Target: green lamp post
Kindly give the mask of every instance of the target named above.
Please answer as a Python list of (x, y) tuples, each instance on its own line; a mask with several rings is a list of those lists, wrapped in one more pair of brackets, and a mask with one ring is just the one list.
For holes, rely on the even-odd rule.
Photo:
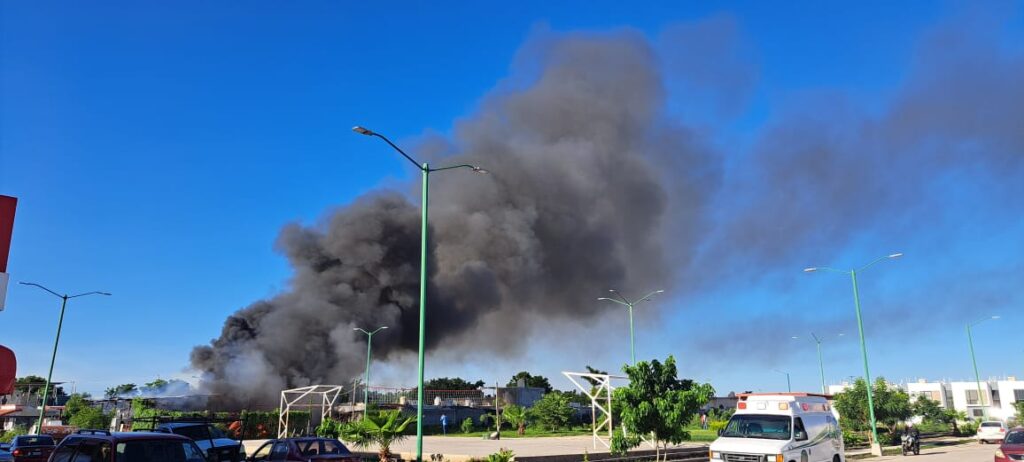
[(803, 270), (808, 273), (819, 271), (824, 271), (849, 275), (853, 286), (853, 295), (861, 349), (864, 366), (864, 374), (866, 383), (870, 422), (872, 431), (872, 450), (881, 456), (881, 447), (878, 439), (877, 426), (874, 409), (873, 400), (872, 384), (869, 370), (868, 361), (857, 282), (857, 273), (863, 271), (877, 263), (889, 259), (895, 259), (904, 255), (901, 253), (893, 253), (876, 259), (859, 269), (843, 270), (827, 267), (808, 267)]
[(46, 401), (48, 396), (51, 385), (53, 371), (62, 328), (62, 324), (65, 312), (67, 301), (70, 299), (92, 295), (101, 295), (110, 296), (111, 293), (95, 291), (70, 296), (66, 294), (59, 294), (39, 284), (30, 282), (20, 282), (21, 285), (33, 286), (45, 291), (61, 299), (62, 303), (52, 355), (46, 382), (44, 388), (40, 409), (39, 418), (36, 429), (37, 433), (41, 432), (45, 416)]
[(966, 328), (969, 344), (970, 353), (976, 378), (976, 382), (979, 400), (979, 404), (982, 408), (983, 417), (987, 417), (987, 411), (983, 392), (976, 360), (972, 335), (972, 327), (989, 320), (996, 320), (1001, 317), (997, 315), (979, 319), (973, 322), (966, 324)]
[[(816, 345), (819, 365), (820, 378), (821, 384), (821, 392), (823, 395), (827, 393), (823, 365), (821, 345), (823, 339), (819, 337), (813, 332), (810, 335)], [(799, 339), (802, 337), (796, 336), (792, 336), (791, 339)], [(835, 336), (840, 337), (845, 336), (841, 333)]]
[(355, 328), (352, 330), (361, 332), (367, 335), (367, 355), (364, 388), (364, 411), (363, 418), (365, 419), (368, 412), (369, 412), (368, 397), (368, 393), (370, 382), (370, 363), (371, 359), (372, 337), (375, 334), (380, 331), (389, 328), (386, 326), (382, 326), (371, 332), (369, 332), (360, 328)]
[(383, 135), (360, 126), (356, 126), (351, 129), (358, 134), (377, 137), (385, 142), (414, 165), (421, 173), (422, 182), (421, 207), (421, 251), (420, 272), (418, 358), (418, 372), (416, 458), (417, 462), (422, 462), (424, 379), (424, 357), (425, 317), (427, 274), (428, 191), (429, 175), (434, 172), (463, 168), (469, 169), (477, 173), (485, 174), (489, 172), (478, 166), (462, 164), (438, 168), (431, 168), (428, 163), (419, 163)]
[(610, 301), (627, 307), (629, 315), (631, 363), (635, 365), (636, 361), (635, 356), (635, 338), (634, 331), (633, 310), (635, 306), (643, 302), (650, 301), (652, 296), (664, 292), (664, 290), (656, 290), (649, 293), (643, 297), (635, 301), (631, 301), (623, 296), (614, 289), (608, 290), (618, 298), (611, 298), (603, 297), (596, 299), (599, 301)]
[(773, 371), (777, 372), (786, 376), (787, 382), (787, 392), (792, 392), (791, 383), (791, 377), (789, 372), (782, 371), (777, 369), (773, 369)]

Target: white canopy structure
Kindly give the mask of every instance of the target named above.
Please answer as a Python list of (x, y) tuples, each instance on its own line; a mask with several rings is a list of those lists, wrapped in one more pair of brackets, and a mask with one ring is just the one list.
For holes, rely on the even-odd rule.
[[(609, 449), (614, 428), (612, 420), (612, 393), (615, 387), (611, 384), (613, 380), (628, 380), (628, 377), (602, 374), (563, 371), (562, 373), (581, 391), (591, 399), (592, 431), (594, 448), (597, 449), (598, 441)], [(606, 436), (601, 435), (606, 432)], [(593, 381), (594, 385), (590, 386)]]
[(278, 433), (278, 438), (287, 438), (290, 411), (294, 408), (309, 409), (311, 420), (313, 415), (313, 409), (320, 408), (321, 421), (329, 416), (343, 387), (339, 385), (313, 385), (286, 390), (282, 390), (280, 399)]

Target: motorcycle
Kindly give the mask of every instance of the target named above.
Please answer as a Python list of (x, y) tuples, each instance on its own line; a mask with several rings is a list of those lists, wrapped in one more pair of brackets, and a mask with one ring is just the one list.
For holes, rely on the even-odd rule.
[(905, 434), (901, 436), (901, 443), (902, 455), (905, 456), (911, 452), (915, 455), (920, 455), (920, 444), (919, 437), (913, 434)]

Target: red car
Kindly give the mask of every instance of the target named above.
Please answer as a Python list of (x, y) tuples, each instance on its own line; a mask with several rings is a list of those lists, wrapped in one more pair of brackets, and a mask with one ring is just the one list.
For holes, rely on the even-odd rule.
[(329, 461), (346, 462), (360, 462), (359, 458), (350, 452), (339, 440), (331, 438), (307, 437), (288, 438), (269, 440), (263, 445), (247, 460), (251, 462), (267, 462), (271, 461), (304, 462)]
[(14, 438), (9, 451), (12, 454), (14, 462), (46, 462), (56, 446), (52, 437), (48, 435), (22, 435)]
[(1009, 431), (1000, 446), (995, 453), (994, 462), (1024, 461), (1024, 427), (1018, 427)]

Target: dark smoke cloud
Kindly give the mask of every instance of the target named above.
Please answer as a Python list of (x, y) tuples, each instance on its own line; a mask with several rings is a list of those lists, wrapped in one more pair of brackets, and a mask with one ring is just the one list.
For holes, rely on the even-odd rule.
[[(523, 50), (516, 75), (484, 99), (477, 114), (458, 123), (452, 140), (430, 145), (446, 152), (442, 164), (467, 163), (485, 165), (493, 174), (485, 177), (458, 170), (433, 175), (428, 310), (428, 349), (444, 342), (468, 343), (487, 349), (508, 349), (543, 326), (532, 322), (535, 313), (554, 320), (570, 318), (584, 322), (598, 312), (593, 299), (610, 288), (667, 287), (676, 279), (666, 257), (665, 231), (670, 209), (678, 202), (695, 227), (703, 220), (707, 191), (695, 186), (716, 173), (711, 156), (689, 133), (666, 118), (664, 92), (654, 52), (640, 35), (629, 31), (603, 35), (541, 36)], [(363, 339), (352, 332), (354, 326), (388, 325), (391, 341), (374, 344), (374, 351), (385, 358), (415, 350), (418, 294), (419, 207), (397, 193), (379, 190), (332, 214), (322, 226), (288, 225), (277, 243), (296, 271), (289, 291), (242, 309), (227, 319), (220, 337), (192, 352), (192, 366), (204, 374), (203, 385), (211, 392), (235, 395), (244, 400), (271, 397), (282, 387), (348, 381), (362, 371)], [(674, 244), (687, 249), (696, 235), (672, 237)], [(667, 190), (666, 176), (690, 185)], [(656, 158), (673, 160), (660, 170), (651, 161)]]

